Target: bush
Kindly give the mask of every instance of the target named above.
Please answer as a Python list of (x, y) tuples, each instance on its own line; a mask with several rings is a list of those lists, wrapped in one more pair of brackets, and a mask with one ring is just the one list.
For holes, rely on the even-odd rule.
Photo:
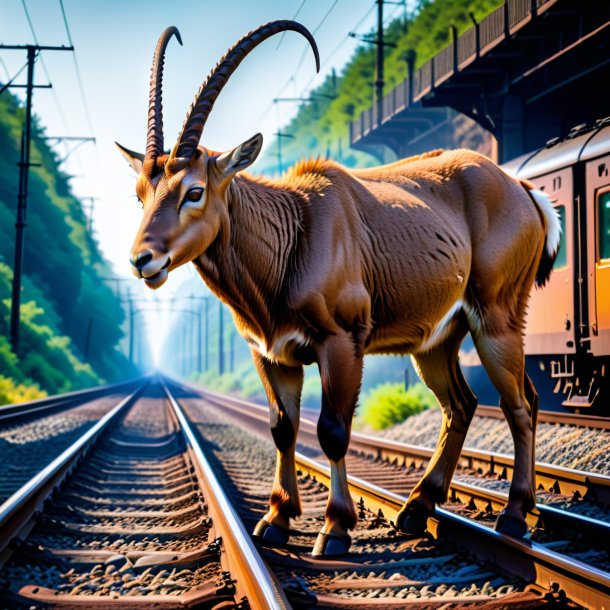
[(381, 430), (401, 422), (410, 416), (437, 405), (435, 397), (425, 385), (420, 383), (414, 385), (405, 390), (404, 385), (399, 383), (386, 383), (377, 386), (364, 396), (359, 416), (364, 423), (376, 430)]
[(240, 367), (233, 373), (227, 372), (222, 375), (218, 375), (216, 371), (211, 370), (204, 373), (195, 373), (190, 377), (195, 383), (215, 392), (237, 395), (241, 397), (246, 398), (265, 401), (266, 397), (262, 383), (252, 363), (247, 363)]
[(16, 384), (12, 379), (0, 376), (0, 405), (26, 402), (46, 397), (47, 396), (46, 392), (40, 390), (38, 386), (34, 384), (30, 385), (20, 384)]

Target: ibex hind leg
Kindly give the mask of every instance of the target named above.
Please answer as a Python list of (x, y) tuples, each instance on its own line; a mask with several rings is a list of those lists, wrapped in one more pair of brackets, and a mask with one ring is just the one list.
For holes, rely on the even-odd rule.
[(515, 452), (513, 479), (510, 487), (508, 504), (497, 519), (496, 530), (519, 538), (527, 533), (526, 515), (535, 505), (535, 449), (534, 445), (538, 398), (532, 383), (525, 373), (525, 361), (522, 335), (517, 324), (509, 324), (506, 316), (501, 319), (496, 319), (488, 326), (494, 329), (493, 335), (482, 332), (474, 335), (474, 341), (481, 360), (493, 384), (500, 394), (500, 405), (507, 420), (513, 437)]
[(398, 514), (396, 522), (397, 528), (403, 532), (412, 535), (421, 535), (426, 528), (427, 519), (433, 512), (435, 505), (446, 500), (449, 487), (464, 441), (470, 423), (477, 405), (477, 400), (464, 379), (458, 363), (458, 354), (459, 348), (468, 327), (463, 319), (458, 319), (453, 333), (444, 343), (425, 353), (414, 356), (414, 360), (421, 378), (436, 395), (442, 410), (442, 424), (436, 448), (424, 475), (411, 493), (407, 502)]
[(257, 352), (253, 350), (253, 358), (269, 399), (271, 432), (277, 449), (277, 457), (275, 477), (270, 499), (268, 512), (258, 523), (254, 531), (255, 536), (266, 543), (273, 544), (282, 544), (288, 542), (290, 519), (302, 514), (296, 476), (295, 452), (299, 420), (300, 400), (303, 381), (303, 367), (289, 367), (271, 362), (263, 357)]

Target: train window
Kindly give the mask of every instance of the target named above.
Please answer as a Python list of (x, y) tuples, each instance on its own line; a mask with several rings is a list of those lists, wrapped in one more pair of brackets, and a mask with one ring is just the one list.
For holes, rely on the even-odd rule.
[(559, 250), (552, 269), (556, 270), (567, 267), (567, 257), (566, 234), (565, 205), (557, 205), (555, 208), (559, 216), (561, 227), (561, 236)]
[(598, 260), (610, 260), (610, 190), (602, 193), (598, 196), (597, 209), (598, 243)]

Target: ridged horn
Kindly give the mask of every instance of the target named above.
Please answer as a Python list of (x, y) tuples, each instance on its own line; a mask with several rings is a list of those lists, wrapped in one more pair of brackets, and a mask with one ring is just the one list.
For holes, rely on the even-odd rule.
[(148, 128), (146, 150), (146, 158), (154, 160), (163, 153), (164, 144), (163, 137), (162, 92), (162, 82), (165, 50), (171, 38), (175, 35), (181, 46), (182, 44), (180, 33), (176, 27), (172, 26), (165, 29), (158, 41), (153, 58), (151, 70), (148, 117)]
[(316, 62), (316, 70), (320, 71), (320, 60), (317, 45), (309, 30), (299, 23), (288, 20), (277, 20), (263, 25), (247, 34), (234, 45), (217, 64), (208, 77), (201, 86), (188, 112), (178, 139), (178, 148), (175, 156), (189, 158), (194, 155), (201, 137), (206, 121), (217, 98), (225, 84), (246, 56), (257, 46), (268, 38), (278, 33), (286, 31), (294, 31), (304, 36), (312, 47)]

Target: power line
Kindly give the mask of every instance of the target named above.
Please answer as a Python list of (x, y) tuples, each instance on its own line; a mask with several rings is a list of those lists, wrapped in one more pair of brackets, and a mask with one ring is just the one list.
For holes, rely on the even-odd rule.
[(10, 73), (3, 59), (0, 56), (0, 66), (1, 64), (6, 75), (6, 78), (10, 80)]
[[(307, 52), (307, 46), (300, 59), (297, 67), (283, 86), (275, 94), (274, 99), (280, 97), (290, 84), (295, 82), (295, 74), (303, 62)], [(350, 38), (347, 33), (339, 43), (324, 59), (321, 64), (321, 68), (327, 65), (333, 57)], [(375, 9), (374, 3), (349, 31), (357, 30), (366, 20)], [(336, 0), (316, 27), (313, 32), (314, 33), (318, 31), (328, 17), (330, 13), (334, 8), (338, 1)], [(272, 100), (258, 118), (257, 123), (261, 122), (276, 104)], [(304, 97), (314, 81), (318, 77), (317, 73), (312, 76), (303, 89), (299, 97)]]
[[(77, 58), (75, 51), (72, 55), (75, 68), (80, 93), (82, 100), (86, 118), (91, 135), (94, 133), (93, 126), (84, 89), (81, 73)], [(68, 39), (70, 46), (74, 46), (72, 40), (71, 33), (69, 27), (68, 22), (63, 3), (63, 0), (59, 0), (62, 15)]]
[[(55, 89), (52, 89), (53, 98), (66, 133), (70, 132), (65, 114), (61, 105)], [(39, 45), (36, 33), (25, 0), (21, 0), (22, 6), (33, 38), (36, 45)], [(44, 60), (42, 56), (39, 56), (40, 63), (46, 78), (50, 84), (52, 82)]]
[[(326, 65), (327, 65), (332, 58), (342, 47), (350, 38), (348, 33), (345, 36), (333, 50), (326, 56), (321, 65), (321, 69)], [(373, 5), (360, 19), (349, 31), (354, 31), (358, 29), (366, 20), (375, 9), (375, 5)], [(310, 79), (302, 91), (301, 95), (304, 96), (306, 91), (307, 91), (317, 77), (319, 75), (314, 74)]]
[[(27, 61), (18, 71), (13, 77), (8, 80), (6, 84), (3, 85), (0, 89), (0, 94), (1, 94), (11, 86), (14, 81), (25, 69), (28, 65)], [(6, 65), (5, 68), (6, 70)]]
[[(332, 12), (340, 0), (335, 0), (331, 6), (316, 27), (312, 32), (312, 35), (315, 35), (320, 29)], [(309, 51), (309, 45), (307, 42), (296, 67), (294, 71), (295, 75), (299, 71)]]
[[(301, 4), (300, 5), (295, 13), (292, 18), (293, 21), (297, 18), (300, 13), (306, 2), (306, 0), (302, 0)], [(276, 47), (276, 52), (280, 47), (284, 39), (286, 32), (287, 31), (283, 31), (281, 35), (280, 39)]]

